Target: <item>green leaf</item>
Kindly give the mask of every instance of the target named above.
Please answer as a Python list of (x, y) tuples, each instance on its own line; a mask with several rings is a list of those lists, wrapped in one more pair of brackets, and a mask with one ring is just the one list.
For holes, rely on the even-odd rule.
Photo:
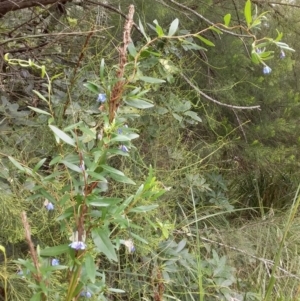
[(276, 28), (276, 30), (278, 35), (277, 36), (275, 40), (275, 42), (279, 42), (282, 38), (283, 37), (283, 33), (278, 31)]
[(165, 83), (165, 80), (154, 78), (152, 77), (142, 76), (138, 78), (138, 79), (148, 83), (157, 84)]
[(66, 253), (70, 250), (70, 248), (68, 244), (63, 244), (65, 245), (54, 246), (56, 247), (51, 247), (44, 249), (40, 251), (40, 255), (43, 256), (49, 257), (61, 255), (61, 254)]
[(72, 170), (79, 173), (82, 173), (82, 169), (80, 169), (80, 167), (76, 165), (65, 160), (61, 160), (61, 164), (62, 163), (67, 167)]
[(172, 113), (173, 117), (180, 122), (182, 122), (183, 118), (177, 114), (176, 113)]
[(251, 54), (251, 58), (253, 63), (255, 64), (259, 64), (261, 61), (259, 56), (254, 49)]
[(217, 33), (217, 34), (221, 34), (219, 35), (223, 34), (223, 32), (214, 26), (211, 26), (207, 28)]
[(137, 52), (135, 47), (133, 43), (134, 42), (132, 42), (128, 44), (128, 50), (131, 56), (134, 57), (137, 55)]
[(135, 185), (136, 183), (129, 178), (125, 176), (123, 176), (116, 174), (110, 174), (110, 177), (114, 179), (115, 181), (123, 183)]
[(202, 122), (202, 119), (198, 116), (196, 112), (191, 111), (188, 111), (184, 112), (184, 115), (186, 115), (199, 122)]
[(78, 123), (72, 124), (64, 128), (63, 131), (66, 132), (73, 130), (73, 129), (78, 127), (83, 124), (83, 121), (79, 121)]
[(38, 162), (33, 169), (34, 172), (38, 171), (39, 169), (44, 163), (47, 159), (48, 158), (44, 158)]
[(55, 164), (61, 161), (62, 157), (59, 155), (55, 157), (50, 161), (49, 166), (50, 164), (50, 166)]
[(100, 197), (96, 199), (92, 199), (91, 201), (87, 200), (87, 204), (90, 206), (99, 207), (108, 207), (116, 204), (122, 201), (122, 199), (120, 198), (114, 198), (104, 197)]
[(96, 246), (97, 250), (97, 251), (102, 253), (110, 260), (116, 261), (117, 262), (118, 260), (114, 247), (109, 237), (109, 233), (108, 229), (100, 228), (102, 229), (97, 228), (99, 229), (93, 229), (92, 232), (92, 238)]
[(143, 35), (146, 39), (148, 42), (149, 38), (146, 34), (143, 26), (140, 19), (139, 20), (139, 28)]
[(32, 90), (32, 92), (36, 94), (39, 98), (47, 103), (48, 103), (47, 99), (39, 92), (35, 90)]
[(210, 46), (214, 47), (215, 45), (215, 44), (202, 36), (199, 35), (195, 35), (197, 38), (207, 45)]
[(231, 19), (231, 14), (226, 14), (224, 17), (224, 22), (225, 26), (229, 26)]
[(141, 109), (145, 109), (153, 107), (154, 105), (146, 101), (139, 99), (125, 99), (124, 102), (128, 105), (135, 108)]
[(252, 1), (248, 0), (247, 1), (245, 5), (244, 12), (245, 19), (248, 27), (250, 27), (250, 26), (252, 22), (252, 17), (251, 2)]
[(126, 291), (120, 289), (112, 288), (108, 288), (109, 293), (110, 292), (117, 293), (125, 293)]
[(106, 178), (102, 175), (99, 173), (95, 173), (97, 172), (87, 170), (86, 173), (92, 177), (93, 178), (97, 180), (99, 180), (103, 182), (107, 182)]
[(86, 273), (88, 277), (92, 283), (95, 283), (96, 271), (96, 266), (93, 258), (89, 252), (85, 257), (84, 259), (85, 265)]
[(157, 20), (154, 20), (153, 22), (156, 26), (156, 28), (155, 29), (158, 35), (158, 37), (160, 37), (164, 36), (164, 33), (162, 27), (158, 24)]
[(186, 239), (182, 239), (184, 240), (181, 240), (178, 244), (176, 249), (175, 252), (178, 253), (183, 250), (186, 245), (187, 242)]
[(132, 139), (127, 136), (119, 134), (119, 135), (116, 136), (110, 139), (111, 142), (117, 141), (118, 142), (122, 142), (129, 141)]
[(177, 17), (171, 24), (169, 30), (168, 36), (173, 36), (176, 32), (178, 28), (179, 23), (179, 19)]
[(274, 51), (267, 51), (257, 54), (262, 58), (264, 59), (269, 57), (274, 54)]
[(83, 84), (83, 86), (85, 86), (89, 90), (94, 93), (97, 94), (101, 91), (101, 87), (94, 83), (88, 81), (88, 82)]
[(55, 135), (63, 141), (70, 145), (75, 146), (75, 141), (69, 136), (61, 130), (58, 128), (52, 125), (49, 125), (50, 129), (53, 131)]
[(9, 159), (15, 166), (16, 167), (20, 170), (23, 171), (25, 171), (25, 168), (17, 161), (12, 157), (8, 156)]
[(33, 107), (29, 106), (27, 107), (34, 111), (38, 113), (47, 115), (51, 116), (51, 114), (45, 111), (38, 108)]
[(42, 292), (37, 292), (39, 293), (35, 293), (31, 298), (29, 301), (41, 301), (41, 296)]
[(124, 176), (124, 173), (110, 166), (106, 165), (102, 164), (104, 165), (100, 165), (100, 167), (101, 167), (105, 170), (112, 174), (116, 174), (122, 176)]
[(144, 206), (140, 206), (130, 209), (129, 212), (141, 213), (144, 212), (150, 211), (158, 207), (158, 205), (156, 204), (151, 204), (153, 205)]

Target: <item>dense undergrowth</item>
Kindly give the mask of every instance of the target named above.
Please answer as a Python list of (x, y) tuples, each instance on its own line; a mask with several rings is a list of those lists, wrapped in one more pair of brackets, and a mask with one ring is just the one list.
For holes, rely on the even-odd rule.
[[(221, 68), (216, 70), (215, 83), (207, 86), (212, 94), (227, 100), (230, 94), (244, 93), (246, 97), (224, 109), (215, 103), (207, 104), (195, 85), (201, 80), (209, 80), (205, 73), (196, 76), (195, 69), (198, 54), (213, 43), (204, 35), (199, 37), (186, 31), (180, 31), (177, 18), (165, 32), (157, 22), (149, 26), (152, 34), (145, 33), (141, 22), (138, 26), (146, 40), (139, 40), (133, 45), (125, 36), (123, 44), (113, 38), (103, 47), (89, 36), (76, 40), (86, 45), (81, 50), (78, 63), (75, 68), (46, 61), (36, 63), (24, 57), (16, 58), (6, 57), (9, 68), (20, 68), (20, 73), (28, 70), (38, 77), (46, 75), (35, 90), (36, 107), (21, 98), (15, 103), (5, 92), (1, 97), (3, 114), (1, 144), (1, 175), (0, 218), (1, 234), (0, 297), (4, 300), (183, 300), (300, 300), (299, 277), (299, 254), (298, 177), (295, 164), (298, 155), (292, 156), (295, 145), (272, 149), (272, 124), (256, 122), (257, 111), (239, 112), (231, 106), (254, 106), (261, 95), (259, 89), (255, 98), (244, 92), (245, 85), (224, 93), (240, 76), (228, 79)], [(246, 26), (238, 28), (250, 33), (252, 21), (251, 8), (248, 0), (245, 9)], [(265, 59), (273, 53), (261, 56), (254, 42), (253, 50), (259, 63), (266, 67)], [(239, 60), (240, 70), (252, 68), (250, 57), (243, 57)], [(267, 80), (259, 74), (249, 90), (257, 91), (256, 86)], [(252, 121), (260, 135), (250, 129), (248, 118)], [(120, 43), (119, 53), (111, 46)], [(228, 16), (223, 19), (227, 28), (230, 20)], [(215, 70), (205, 61), (209, 73)], [(282, 127), (276, 130), (284, 132), (286, 128), (282, 120)], [(102, 26), (108, 39), (110, 30)], [(279, 41), (265, 41), (274, 46)], [(221, 65), (223, 61), (219, 58), (215, 63)], [(222, 78), (224, 90), (219, 87)], [(282, 138), (278, 145), (285, 142)], [(262, 105), (262, 114), (266, 114)]]

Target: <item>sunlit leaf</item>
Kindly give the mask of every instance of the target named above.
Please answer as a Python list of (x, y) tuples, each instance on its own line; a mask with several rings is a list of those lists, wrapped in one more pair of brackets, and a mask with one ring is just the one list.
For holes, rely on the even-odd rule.
[(171, 24), (169, 29), (168, 36), (173, 36), (176, 32), (178, 28), (179, 23), (179, 19), (177, 17)]
[(197, 38), (207, 45), (210, 46), (214, 47), (215, 45), (215, 44), (207, 39), (200, 35), (195, 35)]
[(155, 20), (152, 22), (156, 25), (155, 30), (157, 33), (159, 37), (165, 36), (164, 35), (164, 33), (162, 27), (158, 24), (157, 20)]
[(48, 103), (47, 99), (39, 92), (35, 90), (32, 90), (32, 92), (36, 94), (39, 98), (47, 103)]
[(165, 80), (160, 79), (151, 77), (144, 76), (140, 76), (142, 77), (138, 77), (140, 78), (138, 79), (148, 83), (157, 84), (165, 83)]
[(250, 26), (252, 22), (252, 15), (251, 6), (251, 2), (252, 1), (248, 0), (247, 1), (244, 8), (244, 14), (246, 22), (248, 27), (250, 27)]
[(61, 130), (58, 128), (52, 125), (49, 125), (50, 129), (53, 131), (55, 135), (63, 141), (70, 145), (75, 146), (75, 141), (69, 136)]
[(61, 160), (61, 164), (62, 163), (67, 167), (72, 170), (79, 173), (82, 173), (82, 169), (78, 166), (65, 160)]
[(229, 26), (231, 19), (231, 14), (226, 14), (224, 17), (224, 22), (225, 26)]
[(51, 117), (51, 114), (50, 113), (35, 107), (28, 106), (28, 108), (29, 108), (34, 111), (41, 114), (50, 115)]
[(153, 205), (144, 206), (140, 206), (130, 209), (129, 213), (130, 212), (140, 213), (150, 211), (158, 207), (158, 205), (156, 204), (151, 204)]

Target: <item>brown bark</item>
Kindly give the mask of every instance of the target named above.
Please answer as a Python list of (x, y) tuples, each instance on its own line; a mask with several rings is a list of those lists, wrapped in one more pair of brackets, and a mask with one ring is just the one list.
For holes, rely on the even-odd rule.
[(72, 0), (0, 0), (0, 17), (2, 17), (7, 13), (11, 11), (14, 11), (22, 9), (27, 8), (38, 6), (45, 6), (50, 4), (71, 2), (70, 1)]

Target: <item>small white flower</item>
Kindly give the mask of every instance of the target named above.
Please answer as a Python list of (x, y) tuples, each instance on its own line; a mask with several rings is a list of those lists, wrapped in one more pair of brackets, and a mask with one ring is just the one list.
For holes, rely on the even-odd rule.
[(132, 239), (127, 239), (129, 240), (122, 240), (121, 243), (123, 243), (130, 253), (134, 252), (135, 250), (135, 249)]

